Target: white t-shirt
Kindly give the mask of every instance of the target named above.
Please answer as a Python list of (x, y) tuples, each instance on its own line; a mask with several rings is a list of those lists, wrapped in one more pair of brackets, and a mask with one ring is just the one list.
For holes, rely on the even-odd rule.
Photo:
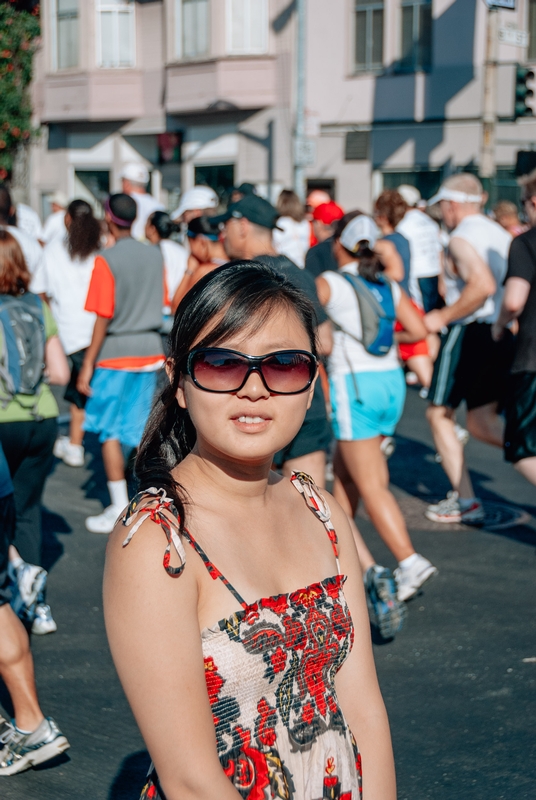
[(411, 258), (409, 284), (411, 298), (419, 305), (423, 307), (422, 296), (418, 283), (418, 278), (435, 277), (441, 274), (441, 258), (440, 229), (436, 222), (418, 209), (409, 209), (395, 230), (400, 233), (409, 241)]
[(310, 223), (306, 220), (299, 222), (288, 216), (282, 216), (277, 221), (277, 226), (283, 230), (273, 229), (273, 241), (274, 247), (279, 254), (284, 255), (302, 269), (305, 265), (305, 257), (310, 245)]
[[(467, 217), (452, 231), (450, 238), (460, 238), (468, 242), (488, 265), (495, 279), (497, 288), (495, 294), (487, 299), (479, 309), (469, 316), (456, 322), (467, 324), (476, 320), (492, 324), (497, 320), (501, 305), (504, 290), (503, 285), (507, 270), (509, 249), (513, 237), (500, 225), (482, 214), (475, 214)], [(452, 275), (447, 270), (445, 274), (446, 298), (446, 305), (451, 306), (458, 300), (465, 285), (464, 281), (458, 276)]]
[(169, 239), (165, 239), (160, 242), (160, 246), (164, 263), (165, 277), (168, 297), (171, 302), (176, 291), (183, 278), (187, 268), (188, 254), (185, 248), (181, 245)]
[[(387, 355), (380, 357), (373, 356), (367, 352), (362, 344), (354, 339), (362, 337), (362, 327), (358, 302), (355, 292), (347, 280), (341, 275), (332, 271), (326, 271), (321, 275), (329, 284), (331, 292), (330, 300), (325, 307), (328, 316), (349, 334), (334, 329), (333, 336), (333, 348), (328, 360), (328, 372), (330, 376), (363, 372), (384, 372), (397, 369), (399, 365), (396, 342)], [(391, 282), (395, 311), (400, 301), (401, 293), (400, 287), (395, 282)], [(357, 275), (357, 262), (352, 262), (343, 267), (341, 271)]]
[(38, 293), (34, 288), (34, 282), (33, 278), (41, 268), (44, 260), (44, 253), (43, 249), (37, 240), (18, 228), (13, 226), (2, 226), (11, 233), (18, 242), (23, 253), (26, 264), (32, 276), (32, 280), (30, 287), (32, 292)]
[(95, 258), (95, 253), (83, 260), (70, 258), (65, 240), (56, 238), (44, 248), (44, 263), (32, 283), (32, 291), (45, 294), (49, 297), (52, 311), (58, 327), (59, 337), (67, 355), (88, 347), (91, 341), (96, 315), (84, 310), (86, 299)]
[(57, 238), (62, 239), (65, 237), (67, 232), (64, 220), (65, 220), (65, 210), (61, 210), (52, 213), (45, 222), (43, 229), (42, 241), (46, 244), (48, 244)]
[(151, 195), (147, 193), (132, 193), (130, 196), (134, 199), (137, 205), (137, 215), (132, 227), (131, 236), (139, 241), (146, 241), (145, 230), (148, 217), (156, 210), (165, 210), (164, 206)]
[(30, 207), (22, 203), (18, 203), (16, 207), (17, 223), (18, 228), (37, 240), (43, 240), (43, 229), (40, 218), (36, 211)]

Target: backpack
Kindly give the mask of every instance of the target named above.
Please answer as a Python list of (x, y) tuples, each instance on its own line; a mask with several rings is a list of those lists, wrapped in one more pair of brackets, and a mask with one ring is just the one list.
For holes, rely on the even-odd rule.
[(386, 356), (392, 348), (394, 341), (394, 328), (396, 320), (396, 316), (392, 291), (390, 283), (382, 278), (379, 278), (379, 283), (371, 282), (359, 276), (343, 272), (343, 277), (351, 284), (357, 299), (360, 313), (362, 329), (362, 338), (358, 339), (338, 325), (334, 326), (361, 343), (366, 351), (373, 356), (380, 357)]
[(27, 292), (17, 297), (6, 295), (0, 296), (0, 396), (5, 406), (19, 395), (35, 396), (43, 379), (45, 366), (44, 362), (46, 338), (42, 302), (39, 297), (31, 293)]

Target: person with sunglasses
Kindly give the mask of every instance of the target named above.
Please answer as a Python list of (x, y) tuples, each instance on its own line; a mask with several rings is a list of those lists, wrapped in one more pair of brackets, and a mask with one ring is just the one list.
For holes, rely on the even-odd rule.
[(190, 251), (190, 257), (188, 261), (188, 267), (181, 282), (177, 287), (172, 299), (171, 308), (174, 314), (182, 299), (192, 286), (208, 273), (227, 262), (228, 260), (223, 244), (220, 239), (220, 231), (218, 226), (213, 223), (209, 216), (196, 217), (188, 223), (187, 234)]
[(359, 799), (362, 776), (366, 797), (395, 800), (396, 790), (388, 722), (376, 677), (359, 562), (347, 518), (335, 501), (321, 494), (309, 476), (295, 472), (290, 480), (271, 471), (273, 456), (297, 434), (313, 396), (318, 367), (313, 307), (284, 276), (256, 262), (240, 262), (222, 266), (199, 281), (181, 302), (170, 337), (169, 385), (160, 395), (144, 434), (135, 466), (141, 489), (110, 537), (104, 579), (104, 607), (107, 633), (116, 667), (153, 762), (142, 796), (145, 800), (238, 800), (245, 797), (283, 797), (307, 800), (328, 795)]

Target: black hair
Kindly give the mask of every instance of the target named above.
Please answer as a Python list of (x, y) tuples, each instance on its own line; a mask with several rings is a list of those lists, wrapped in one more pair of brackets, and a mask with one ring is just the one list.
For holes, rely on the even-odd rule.
[(314, 308), (306, 296), (281, 274), (255, 261), (234, 261), (205, 275), (185, 296), (178, 307), (169, 339), (169, 364), (172, 370), (169, 383), (157, 398), (143, 435), (136, 459), (135, 469), (140, 491), (154, 486), (164, 489), (175, 504), (182, 526), (184, 526), (185, 508), (184, 490), (173, 478), (171, 472), (191, 451), (196, 441), (196, 431), (187, 411), (179, 407), (176, 398), (180, 378), (184, 371), (188, 355), (193, 346), (200, 347), (216, 346), (229, 337), (252, 326), (259, 329), (277, 308), (285, 307), (294, 311), (300, 320), (309, 337), (311, 352), (316, 355), (316, 320)]
[(68, 230), (67, 238), (68, 246), (68, 251), (71, 258), (76, 258), (85, 259), (97, 250), (99, 246), (101, 235), (101, 228), (100, 221), (95, 218), (91, 206), (84, 200), (78, 199), (72, 201), (67, 208), (66, 213), (70, 216), (71, 220)]
[(9, 224), (10, 220), (10, 214), (12, 207), (12, 201), (10, 193), (6, 185), (4, 184), (0, 184), (0, 222)]
[(124, 224), (117, 222), (113, 222), (120, 227), (130, 228), (132, 225), (137, 215), (137, 205), (134, 199), (129, 195), (125, 193), (117, 193), (110, 196), (108, 200), (110, 210), (115, 217), (124, 222)]
[[(384, 266), (378, 256), (370, 247), (369, 243), (364, 240), (359, 242), (356, 251), (351, 251), (344, 248), (349, 255), (358, 262), (358, 274), (363, 278), (373, 283), (379, 283), (379, 274), (384, 271)], [(341, 219), (337, 221), (333, 236), (336, 239), (340, 239), (342, 233), (348, 224), (355, 218), (360, 216), (364, 213), (358, 210), (354, 210), (344, 215)]]
[(202, 216), (192, 219), (188, 224), (188, 233), (194, 238), (197, 236), (201, 235), (209, 237), (219, 236), (219, 227), (212, 223), (210, 217), (206, 216)]
[(148, 219), (149, 224), (153, 225), (161, 239), (168, 239), (172, 234), (177, 232), (180, 230), (180, 226), (175, 223), (170, 217), (168, 213), (163, 211), (157, 210), (150, 215)]

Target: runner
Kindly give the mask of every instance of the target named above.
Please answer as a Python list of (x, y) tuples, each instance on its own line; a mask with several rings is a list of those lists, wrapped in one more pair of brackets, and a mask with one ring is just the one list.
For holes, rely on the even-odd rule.
[(220, 240), (220, 231), (218, 226), (213, 223), (211, 217), (198, 217), (190, 221), (187, 234), (190, 247), (191, 259), (183, 278), (174, 295), (171, 304), (172, 311), (174, 314), (182, 299), (194, 284), (207, 274), (225, 263), (229, 260), (225, 251), (223, 244)]
[(185, 247), (169, 238), (178, 231), (178, 225), (174, 223), (166, 212), (160, 211), (155, 211), (148, 218), (145, 232), (146, 238), (151, 244), (159, 246), (163, 257), (167, 297), (169, 301), (164, 305), (164, 329), (167, 334), (172, 328), (173, 298), (187, 270), (188, 262), (188, 253)]
[(279, 214), (276, 227), (273, 232), (273, 241), (275, 249), (278, 253), (287, 257), (301, 268), (305, 266), (305, 259), (310, 243), (310, 224), (305, 217), (305, 208), (296, 193), (290, 190), (282, 190), (277, 201), (277, 210)]
[(506, 405), (505, 456), (526, 479), (536, 485), (536, 179), (524, 181), (522, 200), (526, 214), (532, 227), (513, 240), (510, 249), (503, 301), (499, 317), (492, 330), (495, 341), (499, 341), (504, 337), (506, 328), (512, 320), (518, 319), (519, 328), (515, 348), (515, 355), (509, 380), (508, 400)]
[(148, 217), (154, 212), (158, 210), (164, 210), (164, 206), (150, 194), (148, 193), (146, 188), (150, 178), (148, 169), (142, 164), (137, 161), (126, 164), (121, 174), (122, 182), (122, 189), (123, 193), (130, 195), (136, 203), (137, 209), (137, 213), (135, 221), (132, 227), (132, 237), (139, 241), (146, 241), (146, 225)]
[[(319, 297), (335, 327), (333, 350), (328, 361), (333, 428), (338, 445), (335, 469), (343, 485), (354, 484), (376, 529), (397, 560), (398, 599), (402, 602), (414, 596), (425, 582), (437, 573), (437, 569), (414, 549), (400, 509), (389, 488), (389, 472), (381, 447), (382, 436), (392, 436), (403, 411), (405, 396), (405, 382), (397, 357), (394, 329), (395, 318), (400, 320), (405, 330), (395, 336), (404, 341), (420, 339), (425, 330), (421, 319), (408, 298), (397, 285), (382, 278), (382, 262), (373, 251), (378, 230), (373, 221), (364, 214), (351, 219), (335, 242), (335, 251), (340, 267), (340, 273), (326, 272), (317, 279)], [(359, 276), (361, 286), (385, 303), (385, 329), (382, 335), (383, 349), (371, 353), (365, 346), (365, 330), (362, 320), (361, 309), (353, 282), (344, 275)], [(356, 495), (350, 485), (349, 496)]]
[(66, 209), (68, 205), (68, 198), (64, 192), (56, 191), (49, 199), (51, 209), (51, 213), (47, 218), (43, 226), (42, 241), (44, 245), (50, 244), (55, 238), (63, 239), (66, 234), (65, 217)]
[[(311, 276), (284, 256), (277, 254), (272, 241), (272, 232), (276, 225), (278, 214), (275, 208), (264, 199), (256, 196), (246, 196), (243, 200), (231, 205), (225, 215), (213, 219), (214, 224), (223, 223), (225, 227), (224, 234), (224, 245), (229, 258), (238, 258), (258, 261), (272, 268), (284, 276), (307, 296), (314, 306), (319, 324), (318, 328), (319, 350), (320, 355), (326, 355), (330, 352), (332, 343), (331, 325), (319, 302), (314, 282)], [(311, 405), (307, 412), (303, 425), (293, 441), (283, 450), (276, 454), (274, 462), (288, 478), (294, 470), (306, 472), (314, 478), (316, 485), (323, 487), (325, 483), (326, 453), (332, 441), (331, 429), (327, 420), (324, 395), (319, 381), (317, 381)]]
[(444, 501), (427, 507), (426, 516), (433, 521), (478, 523), (484, 519), (484, 509), (475, 494), (465, 461), (463, 444), (455, 433), (455, 409), (465, 400), (467, 407), (467, 428), (474, 437), (489, 444), (501, 447), (503, 443), (503, 421), (497, 413), (504, 401), (512, 349), (511, 334), (498, 343), (492, 341), (491, 328), (499, 314), (511, 235), (480, 211), (485, 198), (480, 181), (474, 175), (462, 173), (448, 178), (430, 203), (439, 203), (444, 222), (451, 231), (448, 250), (450, 259), (445, 277), (447, 291), (445, 308), (430, 311), (423, 319), (430, 333), (441, 333), (441, 344), (429, 394), (430, 403), (427, 413), (437, 451), (453, 489)]
[(300, 473), (288, 480), (270, 471), (274, 455), (296, 436), (312, 396), (311, 383), (316, 373), (314, 309), (283, 275), (255, 263), (242, 262), (217, 269), (197, 284), (183, 301), (171, 335), (170, 381), (149, 422), (135, 467), (142, 491), (114, 532), (108, 547), (104, 589), (106, 627), (116, 667), (153, 761), (142, 799), (191, 797), (202, 800), (279, 797), (313, 800), (323, 797), (360, 797), (362, 757), (364, 785), (370, 798), (396, 800), (396, 789), (388, 723), (376, 677), (359, 564), (346, 516), (331, 498), (332, 511), (309, 477)]
[(187, 224), (192, 220), (197, 217), (203, 216), (214, 212), (220, 202), (215, 191), (209, 187), (200, 185), (193, 187), (184, 192), (179, 205), (170, 215), (173, 221)]
[(54, 455), (72, 468), (84, 466), (83, 427), (87, 397), (79, 392), (76, 387), (77, 380), (84, 358), (86, 349), (90, 344), (96, 316), (84, 310), (85, 303), (95, 259), (101, 238), (100, 221), (94, 218), (91, 206), (85, 200), (75, 200), (69, 204), (65, 215), (66, 239), (57, 237), (46, 246), (43, 268), (34, 278), (31, 288), (49, 303), (58, 327), (59, 337), (65, 352), (69, 358), (71, 369), (71, 376), (64, 395), (65, 400), (70, 403), (70, 425), (69, 436), (59, 436), (54, 447)]
[(86, 409), (85, 430), (99, 435), (111, 504), (101, 514), (85, 519), (86, 528), (93, 533), (110, 533), (120, 512), (129, 504), (122, 445), (127, 448), (137, 448), (152, 405), (158, 372), (164, 361), (160, 333), (164, 292), (163, 258), (159, 248), (145, 246), (131, 237), (131, 229), (138, 210), (134, 200), (127, 194), (114, 194), (105, 203), (105, 214), (116, 244), (96, 258), (84, 309), (97, 315), (91, 342), (87, 349), (77, 383), (77, 390), (89, 397)]
[(43, 249), (37, 240), (22, 230), (15, 226), (10, 224), (10, 220), (15, 216), (15, 209), (12, 202), (10, 192), (4, 184), (0, 184), (0, 228), (6, 229), (17, 241), (22, 251), (26, 265), (32, 277), (42, 268), (43, 256)]

